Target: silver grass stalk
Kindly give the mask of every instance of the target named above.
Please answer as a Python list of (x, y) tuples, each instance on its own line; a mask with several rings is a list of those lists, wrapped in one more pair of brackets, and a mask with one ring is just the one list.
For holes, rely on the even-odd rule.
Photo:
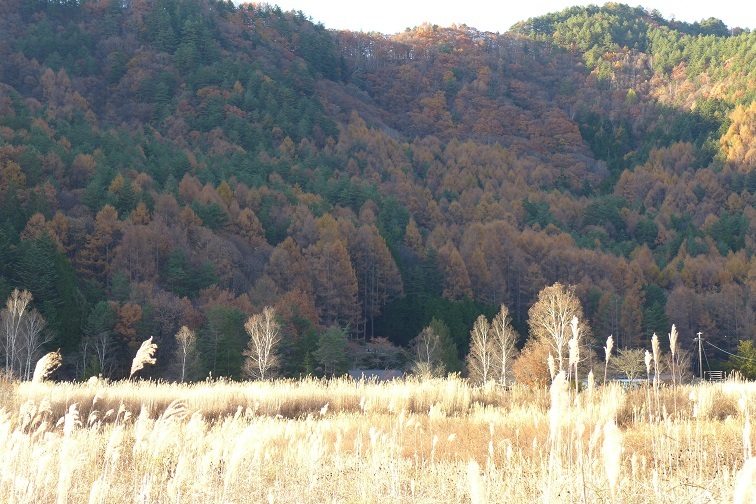
[(670, 347), (671, 354), (673, 386), (673, 390), (674, 404), (675, 414), (677, 414), (676, 399), (677, 399), (676, 388), (676, 372), (675, 359), (676, 349), (678, 337), (678, 333), (674, 324), (673, 324), (669, 335)]
[(678, 333), (674, 324), (673, 323), (669, 337), (670, 345), (670, 349), (672, 357), (672, 366), (673, 386), (675, 383), (676, 378), (675, 373), (675, 359), (678, 336)]
[(550, 394), (551, 404), (549, 412), (550, 424), (550, 438), (553, 444), (560, 440), (561, 427), (569, 409), (569, 385), (565, 375), (564, 371), (559, 371), (552, 383), (550, 389)]
[(568, 341), (569, 353), (569, 362), (570, 372), (571, 374), (574, 368), (574, 377), (576, 389), (576, 394), (578, 390), (578, 373), (577, 371), (579, 359), (579, 351), (578, 342), (575, 336)]
[(612, 418), (604, 426), (604, 440), (602, 450), (605, 470), (609, 484), (613, 502), (617, 502), (617, 492), (619, 480), (619, 474), (621, 462), (622, 440), (622, 435)]
[(32, 383), (41, 383), (46, 379), (57, 369), (62, 365), (62, 357), (59, 350), (57, 351), (48, 353), (38, 360), (36, 365), (32, 380)]
[(552, 381), (553, 381), (556, 375), (556, 365), (555, 360), (552, 354), (550, 353), (547, 360), (549, 370)]
[(756, 501), (756, 457), (745, 461), (744, 465), (737, 475), (733, 497), (733, 504), (751, 504)]
[(595, 382), (593, 370), (591, 369), (588, 374), (587, 381), (587, 391), (588, 397), (592, 399), (593, 397), (594, 392), (595, 388)]
[(654, 362), (654, 370), (655, 374), (654, 379), (654, 384), (657, 385), (658, 383), (658, 377), (660, 357), (661, 356), (660, 345), (658, 337), (655, 332), (652, 337), (652, 347)]
[(653, 382), (657, 413), (658, 415), (659, 409), (659, 393), (658, 389), (659, 385), (659, 365), (661, 354), (659, 341), (658, 337), (655, 332), (652, 337), (652, 348), (654, 364), (654, 378)]
[(470, 487), (470, 496), (471, 504), (480, 504), (485, 502), (485, 491), (482, 479), (480, 473), (480, 465), (473, 459), (471, 459), (468, 464), (468, 479)]
[(151, 336), (150, 338), (142, 343), (133, 361), (129, 377), (130, 378), (137, 372), (142, 369), (143, 369), (146, 364), (155, 364), (156, 360), (154, 356), (155, 352), (157, 349), (157, 345), (152, 342), (153, 337)]
[(566, 418), (569, 412), (569, 385), (563, 370), (560, 370), (554, 378), (550, 388), (550, 395), (551, 403), (549, 411), (549, 441), (550, 447), (548, 484), (544, 494), (544, 502), (547, 503), (552, 500), (552, 484), (561, 472), (561, 465), (563, 445), (563, 426)]
[(744, 460), (749, 460), (752, 456), (751, 431), (752, 432), (750, 420), (747, 407), (745, 409), (745, 419), (743, 431), (743, 448)]
[(613, 337), (611, 334), (606, 341), (606, 346), (604, 347), (605, 353), (605, 368), (604, 379), (603, 383), (605, 386), (607, 377), (608, 365), (613, 347), (614, 343)]
[(580, 335), (579, 320), (577, 316), (572, 316), (571, 325), (572, 338), (569, 342), (569, 363), (571, 367), (574, 366), (575, 389), (577, 394), (579, 390), (578, 373), (578, 366), (580, 358), (579, 353), (579, 341)]

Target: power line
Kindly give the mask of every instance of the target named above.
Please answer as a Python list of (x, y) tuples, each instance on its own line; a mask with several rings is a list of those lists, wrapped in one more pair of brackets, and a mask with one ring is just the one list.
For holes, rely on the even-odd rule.
[[(709, 361), (708, 356), (705, 351), (706, 350), (702, 348), (702, 350), (703, 356), (707, 364), (709, 371), (711, 371), (711, 365)], [(701, 365), (700, 363), (699, 365)]]
[(704, 342), (718, 350), (730, 356), (738, 358), (743, 360), (756, 362), (756, 359), (752, 358), (745, 357), (726, 351), (705, 340), (704, 341)]

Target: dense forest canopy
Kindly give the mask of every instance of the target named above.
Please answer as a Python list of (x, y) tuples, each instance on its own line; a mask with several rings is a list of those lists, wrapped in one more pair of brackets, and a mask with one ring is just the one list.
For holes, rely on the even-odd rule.
[(481, 313), (491, 317), (505, 304), (524, 343), (528, 312), (541, 289), (556, 282), (574, 286), (597, 344), (611, 334), (619, 348), (648, 347), (653, 332), (663, 335), (676, 323), (685, 349), (699, 331), (717, 348), (735, 352), (738, 340), (754, 340), (756, 141), (756, 32), (729, 28), (714, 18), (691, 24), (665, 20), (658, 13), (619, 4), (575, 8), (518, 23), (505, 34), (484, 33), (467, 26), (421, 26), (397, 35), (328, 30), (300, 12), (283, 12), (277, 6), (208, 0), (0, 0), (0, 298), (6, 299), (14, 288), (30, 290), (34, 307), (47, 320), (47, 348), (62, 348), (69, 377), (125, 376), (130, 355), (151, 334), (159, 349), (154, 375), (170, 377), (174, 336), (183, 324), (197, 331), (200, 375), (239, 377), (247, 338), (243, 321), (267, 306), (276, 306), (284, 335), (284, 373), (293, 376), (314, 371), (319, 334), (336, 325), (363, 344), (383, 337), (405, 347), (435, 317), (446, 325), (460, 359), (467, 353), (472, 325)]

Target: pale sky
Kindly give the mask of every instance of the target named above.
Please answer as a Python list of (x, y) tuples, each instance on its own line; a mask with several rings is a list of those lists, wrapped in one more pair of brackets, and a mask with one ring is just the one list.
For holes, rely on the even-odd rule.
[[(280, 6), (284, 11), (294, 10), (301, 11), (315, 22), (320, 22), (327, 28), (369, 32), (375, 31), (387, 34), (397, 33), (426, 22), (443, 26), (466, 24), (483, 31), (505, 32), (516, 22), (551, 12), (560, 11), (569, 6), (594, 4), (603, 5), (604, 1), (584, 2), (577, 0), (393, 0), (270, 0), (262, 2), (255, 0), (250, 3), (267, 3)], [(659, 10), (666, 19), (672, 18), (683, 21), (693, 22), (712, 17), (720, 19), (730, 28), (736, 27), (756, 29), (756, 8), (741, 0), (704, 1), (700, 0), (644, 0), (640, 2), (632, 1), (623, 2), (632, 6), (641, 5), (645, 8)]]

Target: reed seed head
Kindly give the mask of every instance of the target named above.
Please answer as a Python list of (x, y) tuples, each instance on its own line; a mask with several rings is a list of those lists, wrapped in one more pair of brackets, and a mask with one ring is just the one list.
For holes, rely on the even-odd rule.
[(670, 349), (672, 356), (674, 356), (676, 352), (677, 343), (678, 339), (678, 333), (676, 329), (676, 327), (673, 323), (669, 336), (670, 344)]
[(37, 361), (32, 379), (32, 383), (41, 383), (46, 379), (57, 369), (62, 365), (62, 357), (59, 349), (55, 352), (49, 352)]
[(606, 342), (606, 346), (604, 347), (605, 353), (605, 362), (608, 364), (614, 344), (613, 336), (611, 335), (607, 338)]
[(129, 377), (130, 378), (137, 372), (142, 369), (143, 369), (146, 364), (155, 364), (156, 360), (154, 356), (155, 352), (157, 349), (157, 345), (151, 342), (153, 338), (152, 335), (150, 338), (142, 343), (133, 361)]

